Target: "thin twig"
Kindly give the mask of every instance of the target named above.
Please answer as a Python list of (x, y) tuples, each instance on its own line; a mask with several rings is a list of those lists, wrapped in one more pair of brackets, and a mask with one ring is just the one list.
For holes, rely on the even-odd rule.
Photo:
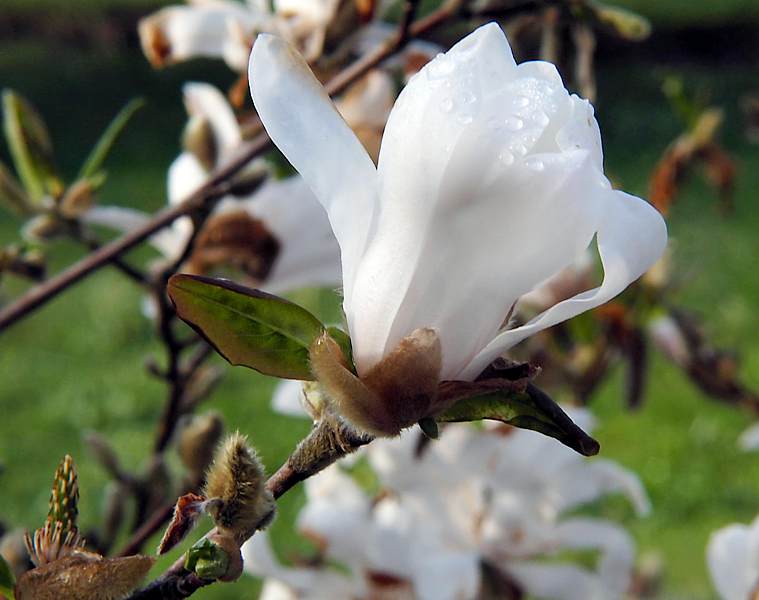
[[(342, 422), (331, 419), (325, 419), (315, 425), (310, 434), (300, 442), (286, 462), (267, 482), (267, 488), (275, 498), (279, 498), (300, 482), (314, 475), (348, 454), (373, 440), (370, 436), (358, 434)], [(176, 600), (189, 597), (200, 588), (212, 584), (214, 580), (201, 579), (195, 573), (184, 569), (184, 555), (158, 578), (143, 589), (132, 594), (127, 600)], [(145, 540), (157, 532), (158, 528), (150, 530), (146, 527), (141, 539)], [(157, 525), (158, 518), (150, 524)], [(170, 515), (156, 515), (165, 516), (167, 521)]]
[[(175, 220), (196, 210), (222, 193), (221, 186), (244, 168), (248, 163), (271, 147), (271, 141), (266, 133), (262, 132), (249, 142), (244, 144), (236, 157), (225, 166), (216, 170), (210, 179), (182, 202), (167, 208), (153, 217), (149, 222), (101, 248), (46, 282), (33, 288), (13, 303), (0, 311), (0, 333), (79, 281), (111, 262)], [(408, 39), (418, 37), (433, 29), (454, 15), (458, 9), (458, 3), (451, 3), (416, 21), (409, 28), (409, 34), (405, 40), (398, 40), (395, 36), (379, 46), (375, 51), (364, 56), (345, 68), (331, 79), (324, 87), (331, 96), (339, 94), (373, 68), (403, 48)]]

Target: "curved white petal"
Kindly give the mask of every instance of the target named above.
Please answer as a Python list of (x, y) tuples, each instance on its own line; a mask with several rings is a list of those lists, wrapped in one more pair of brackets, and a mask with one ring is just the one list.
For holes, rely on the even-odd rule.
[(597, 239), (598, 249), (604, 269), (604, 280), (600, 287), (559, 303), (543, 313), (525, 325), (501, 333), (479, 353), (459, 375), (463, 379), (474, 378), (495, 358), (527, 337), (539, 331), (603, 304), (621, 292), (651, 266), (664, 251), (667, 239), (666, 226), (660, 214), (645, 201), (617, 190), (608, 193), (604, 201), (604, 215), (598, 228)]
[(597, 519), (583, 518), (567, 519), (558, 525), (556, 532), (562, 548), (569, 549), (597, 549), (602, 552), (597, 567), (598, 577), (609, 594), (614, 597), (623, 597), (629, 586), (635, 559), (635, 545), (630, 535), (623, 529), (615, 524)]
[(562, 512), (596, 500), (610, 493), (623, 492), (631, 502), (639, 516), (644, 516), (650, 513), (651, 507), (650, 501), (640, 480), (635, 473), (609, 460), (595, 459), (591, 461), (580, 461), (570, 467), (560, 470), (554, 479), (558, 494), (557, 510)]
[(749, 546), (751, 530), (747, 526), (734, 524), (719, 530), (712, 534), (707, 547), (707, 562), (714, 585), (723, 600), (746, 600), (753, 588), (759, 580), (759, 564), (750, 564)]
[[(269, 179), (251, 198), (243, 203), (245, 210), (254, 217), (260, 219), (280, 243), (280, 249), (267, 279), (263, 282), (262, 289), (277, 294), (312, 286), (340, 287), (341, 279), (340, 249), (331, 228), (326, 212), (301, 177), (293, 177), (283, 180)], [(231, 203), (230, 208), (239, 209), (241, 203)]]
[(183, 85), (183, 93), (186, 109), (190, 117), (200, 117), (205, 119), (211, 126), (219, 155), (217, 161), (221, 165), (232, 155), (242, 142), (242, 135), (235, 115), (225, 96), (215, 87), (207, 83), (190, 82)]
[(191, 152), (183, 152), (173, 161), (169, 168), (167, 182), (168, 200), (171, 205), (175, 205), (185, 200), (201, 186), (205, 183), (208, 178), (208, 174), (206, 170), (196, 157)]
[(374, 217), (376, 193), (376, 171), (374, 165), (359, 141), (341, 117), (303, 59), (282, 40), (270, 35), (260, 35), (254, 45), (250, 60), (249, 75), (253, 100), (260, 117), (273, 141), (303, 177), (327, 211), (332, 228), (340, 245), (345, 299), (350, 298), (359, 258), (363, 253)]
[(415, 557), (415, 564), (413, 580), (415, 595), (418, 600), (456, 600), (472, 598), (476, 598), (480, 583), (480, 557), (476, 551), (439, 551), (425, 554)]

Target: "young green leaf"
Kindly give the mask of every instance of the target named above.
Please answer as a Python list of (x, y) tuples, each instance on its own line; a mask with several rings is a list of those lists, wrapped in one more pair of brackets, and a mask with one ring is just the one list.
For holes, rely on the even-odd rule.
[(22, 188), (20, 184), (4, 163), (0, 162), (0, 203), (17, 215), (25, 216), (32, 212), (27, 195)]
[(309, 364), (309, 349), (314, 340), (324, 331), (324, 327), (318, 319), (302, 307), (276, 296), (235, 284), (229, 281), (198, 276), (179, 274), (171, 277), (167, 287), (168, 293), (176, 308), (178, 315), (200, 333), (230, 364), (246, 366), (266, 374), (289, 379), (314, 380)]
[(600, 447), (597, 441), (580, 429), (558, 405), (546, 394), (533, 385), (528, 383), (525, 391), (499, 391), (460, 400), (434, 418), (439, 422), (461, 422), (488, 419), (496, 420), (520, 428), (533, 430), (554, 438), (583, 455), (590, 456), (597, 454)]
[(83, 179), (90, 178), (96, 175), (110, 152), (118, 137), (122, 133), (129, 121), (136, 112), (146, 104), (142, 98), (137, 98), (130, 101), (114, 118), (102, 134), (82, 166), (77, 179)]
[(63, 185), (55, 169), (52, 143), (46, 125), (41, 117), (29, 102), (12, 90), (5, 90), (2, 96), (5, 134), (11, 155), (19, 177), (27, 192), (33, 200), (40, 200), (46, 193), (56, 198), (63, 190)]
[(12, 571), (4, 558), (0, 555), (0, 595), (4, 596), (10, 600), (14, 600), (14, 594), (15, 578)]

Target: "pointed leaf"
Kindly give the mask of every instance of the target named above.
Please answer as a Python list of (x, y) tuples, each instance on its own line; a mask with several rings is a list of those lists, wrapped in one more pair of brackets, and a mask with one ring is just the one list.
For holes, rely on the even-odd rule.
[(33, 200), (40, 200), (46, 193), (56, 197), (63, 191), (63, 185), (56, 173), (54, 162), (52, 143), (44, 121), (31, 104), (18, 94), (10, 90), (4, 90), (3, 99), (4, 129), (11, 155), (19, 177), (26, 190)]
[(461, 422), (488, 419), (496, 420), (520, 428), (533, 430), (554, 438), (583, 455), (590, 456), (597, 454), (600, 447), (598, 442), (582, 431), (550, 397), (532, 384), (528, 384), (525, 391), (499, 391), (460, 400), (434, 418), (439, 422)]
[(309, 349), (312, 343), (325, 330), (320, 321), (305, 309), (284, 299), (225, 280), (181, 274), (170, 278), (167, 289), (179, 316), (201, 334), (230, 364), (246, 366), (266, 374), (289, 379), (314, 380), (309, 364)]
[(25, 216), (32, 212), (28, 197), (17, 180), (4, 163), (0, 162), (0, 203), (17, 215)]
[(114, 118), (102, 134), (100, 138), (91, 151), (81, 168), (78, 179), (90, 178), (97, 174), (119, 136), (123, 131), (131, 118), (137, 111), (145, 105), (144, 99), (137, 98), (130, 101)]
[(14, 594), (15, 578), (12, 571), (4, 558), (0, 555), (0, 594), (11, 600), (14, 598)]

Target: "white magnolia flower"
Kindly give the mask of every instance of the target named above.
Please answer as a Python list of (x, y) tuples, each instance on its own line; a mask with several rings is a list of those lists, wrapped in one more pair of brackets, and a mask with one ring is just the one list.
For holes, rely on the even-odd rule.
[(717, 591), (723, 600), (745, 600), (754, 598), (759, 591), (759, 517), (750, 525), (732, 524), (713, 533), (707, 547), (707, 563), (712, 580)]
[[(498, 427), (481, 432), (467, 425), (451, 425), (442, 430), (442, 440), (427, 446), (419, 456), (416, 432), (406, 432), (398, 439), (377, 440), (366, 447), (366, 455), (385, 492), (372, 499), (336, 464), (306, 482), (307, 502), (297, 520), (297, 529), (314, 541), (328, 559), (344, 565), (351, 575), (340, 581), (351, 590), (335, 594), (333, 581), (320, 583), (314, 573), (338, 575), (328, 568), (309, 570), (307, 594), (304, 570), (285, 567), (266, 557), (265, 540), (255, 536), (245, 548), (247, 572), (281, 581), (294, 593), (293, 598), (325, 597), (328, 589), (333, 598), (375, 598), (373, 585), (379, 581), (392, 582), (410, 598), (475, 598), (481, 583), (481, 562), (486, 562), (523, 587), (533, 597), (566, 600), (592, 599), (611, 600), (623, 597), (629, 585), (635, 555), (633, 542), (625, 530), (610, 521), (566, 515), (577, 508), (614, 492), (624, 493), (642, 515), (649, 510), (648, 500), (637, 477), (610, 461), (586, 460), (553, 440), (535, 433)], [(593, 569), (550, 558), (564, 550), (597, 550), (599, 557)], [(590, 425), (587, 412), (573, 415), (585, 425)]]
[[(213, 215), (233, 214), (241, 212), (260, 222), (279, 244), (279, 249), (265, 280), (257, 283), (265, 291), (278, 294), (309, 286), (336, 287), (340, 282), (339, 249), (324, 211), (302, 178), (296, 176), (282, 180), (268, 179), (250, 196), (242, 199), (229, 197), (220, 201)], [(195, 153), (186, 149), (170, 165), (168, 177), (168, 198), (171, 205), (184, 200), (208, 179), (211, 167), (223, 165), (240, 149), (242, 134), (233, 111), (221, 92), (210, 84), (190, 83), (184, 86), (184, 98), (189, 117), (207, 124), (213, 139), (214, 165), (208, 165)], [(91, 209), (84, 217), (86, 222), (127, 231), (144, 224), (151, 218), (149, 214), (125, 207), (104, 206)], [(180, 256), (192, 231), (190, 218), (181, 218), (151, 238), (150, 243), (169, 260)], [(253, 167), (263, 171), (262, 162)]]
[[(491, 361), (529, 335), (608, 301), (644, 272), (663, 252), (667, 233), (661, 216), (647, 202), (611, 188), (603, 174), (600, 136), (590, 103), (567, 93), (554, 66), (543, 62), (515, 63), (505, 36), (495, 23), (480, 28), (414, 75), (396, 102), (388, 121), (377, 168), (300, 56), (282, 40), (270, 35), (258, 36), (249, 62), (253, 101), (270, 136), (311, 187), (326, 209), (341, 250), (345, 310), (359, 376), (363, 376), (417, 329), (434, 330), (442, 346), (441, 379), (473, 380)], [(500, 323), (518, 298), (571, 263), (587, 249), (595, 234), (605, 273), (602, 285), (557, 304), (520, 327), (502, 332)]]
[(143, 51), (153, 65), (162, 66), (201, 57), (223, 59), (231, 69), (240, 72), (245, 70), (252, 42), (257, 34), (262, 32), (277, 33), (299, 48), (310, 61), (321, 56), (328, 28), (335, 19), (339, 6), (339, 0), (274, 0), (272, 11), (268, 3), (261, 0), (188, 0), (187, 5), (168, 6), (141, 20), (138, 27)]

